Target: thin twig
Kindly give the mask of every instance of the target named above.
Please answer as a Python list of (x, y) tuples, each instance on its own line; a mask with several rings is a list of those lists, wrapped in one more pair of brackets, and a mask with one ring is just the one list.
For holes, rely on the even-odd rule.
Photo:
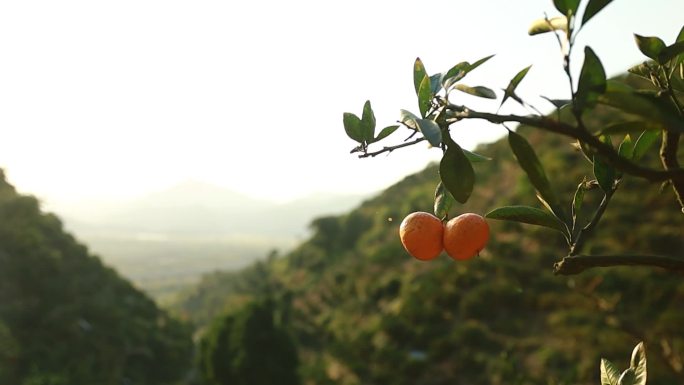
[[(660, 152), (661, 162), (666, 170), (680, 169), (677, 157), (677, 151), (679, 146), (680, 134), (673, 132), (665, 132), (662, 139)], [(684, 176), (670, 178), (671, 184), (678, 202), (684, 213)]]
[[(660, 154), (661, 162), (665, 170), (677, 169), (680, 168), (677, 156), (681, 134), (674, 132), (668, 131), (664, 133), (661, 144)], [(678, 202), (684, 214), (684, 177), (672, 177), (670, 181)], [(666, 78), (666, 91), (672, 102), (679, 114), (680, 118), (684, 119), (684, 109), (680, 104), (675, 94), (669, 79)]]
[(422, 137), (412, 141), (393, 146), (387, 146), (380, 150), (373, 152), (367, 152), (363, 154), (358, 155), (359, 158), (374, 157), (383, 153), (388, 153), (398, 149), (410, 146), (426, 140), (424, 137)]

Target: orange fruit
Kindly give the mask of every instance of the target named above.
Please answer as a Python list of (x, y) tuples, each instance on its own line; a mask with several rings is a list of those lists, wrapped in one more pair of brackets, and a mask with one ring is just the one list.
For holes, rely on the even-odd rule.
[(441, 220), (431, 214), (424, 212), (414, 212), (405, 217), (400, 226), (400, 238), (404, 247), (410, 255), (420, 260), (431, 260), (436, 258), (443, 250), (443, 242), (442, 244), (444, 226)]
[(449, 220), (445, 226), (443, 236), (443, 246), (448, 255), (456, 260), (466, 260), (471, 258), (478, 254), (485, 246), (489, 238), (489, 227), (485, 219), (479, 215), (472, 213), (465, 213)]

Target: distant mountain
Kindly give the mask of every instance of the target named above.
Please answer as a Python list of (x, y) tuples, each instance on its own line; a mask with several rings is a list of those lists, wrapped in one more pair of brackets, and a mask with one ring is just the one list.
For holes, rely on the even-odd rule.
[(230, 270), (243, 267), (257, 259), (265, 257), (271, 250), (288, 250), (309, 234), (308, 226), (313, 218), (323, 215), (340, 214), (359, 204), (363, 198), (361, 195), (317, 194), (281, 204), (252, 198), (208, 183), (189, 181), (165, 190), (132, 200), (116, 202), (82, 203), (77, 206), (56, 207), (56, 211), (64, 218), (65, 226), (86, 243), (109, 264), (131, 279), (140, 287), (159, 298), (170, 296), (178, 289), (196, 282), (203, 273), (216, 270)]
[(292, 238), (305, 235), (310, 220), (316, 216), (342, 213), (359, 204), (363, 197), (359, 195), (325, 194), (315, 194), (289, 202), (280, 204), (248, 197), (230, 190), (206, 183), (193, 181), (180, 184), (169, 189), (132, 200), (105, 204), (82, 204), (78, 207), (65, 207), (62, 213), (68, 226), (78, 234), (129, 234), (150, 233), (174, 236), (225, 236), (242, 235), (250, 237), (266, 237)]
[(265, 201), (254, 199), (242, 194), (208, 183), (197, 181), (187, 181), (176, 185), (168, 189), (150, 194), (142, 198), (135, 200), (132, 204), (143, 207), (150, 207), (171, 208), (186, 205), (191, 205), (215, 208), (252, 209), (268, 203)]

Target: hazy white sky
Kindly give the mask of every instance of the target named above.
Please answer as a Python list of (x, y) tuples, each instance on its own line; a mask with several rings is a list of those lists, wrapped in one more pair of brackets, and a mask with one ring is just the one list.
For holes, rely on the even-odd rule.
[[(527, 37), (529, 21), (554, 12), (551, 0), (427, 1), (225, 1), (133, 0), (101, 1), (0, 1), (0, 163), (19, 190), (37, 195), (50, 204), (81, 199), (114, 199), (144, 194), (190, 179), (209, 182), (263, 198), (283, 200), (319, 191), (374, 192), (425, 166), (430, 159), (439, 159), (440, 151), (420, 146), (364, 161), (348, 154), (354, 143), (344, 135), (341, 119), (344, 110), (360, 114), (365, 99), (372, 100), (380, 128), (395, 122), (400, 108), (417, 111), (411, 74), (414, 57), (421, 56), (430, 73), (443, 71), (460, 61), (473, 61), (495, 52), (497, 56), (466, 79), (469, 85), (485, 85), (499, 91), (520, 68), (535, 64), (519, 91), (524, 95), (568, 96), (555, 41), (552, 36)], [(612, 75), (641, 60), (630, 34), (658, 35), (671, 43), (684, 22), (684, 0), (615, 0), (583, 32), (579, 43), (590, 43)], [(467, 149), (504, 134), (500, 128), (482, 123), (467, 123), (455, 129), (456, 139)], [(460, 102), (486, 110), (496, 109), (498, 102), (482, 102), (464, 94)], [(398, 134), (387, 143), (396, 143), (406, 136)], [(581, 48), (575, 61), (581, 62)]]

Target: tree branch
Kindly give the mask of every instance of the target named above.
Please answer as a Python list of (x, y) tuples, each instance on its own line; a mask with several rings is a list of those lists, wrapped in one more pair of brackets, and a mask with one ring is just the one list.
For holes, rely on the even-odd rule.
[[(661, 162), (665, 170), (675, 169), (680, 167), (678, 162), (677, 155), (679, 144), (680, 134), (672, 132), (667, 132), (663, 135), (660, 152)], [(684, 213), (684, 177), (670, 179), (675, 195), (683, 213)], [(670, 82), (668, 81), (667, 91), (670, 98), (678, 112), (680, 117), (684, 118), (684, 111), (677, 98)]]
[(389, 146), (377, 151), (373, 152), (365, 152), (357, 157), (360, 157), (358, 158), (374, 157), (381, 154), (386, 152), (388, 153), (401, 148), (410, 146), (426, 140), (424, 137), (422, 137), (412, 141), (403, 143), (395, 146)]
[(573, 275), (578, 274), (588, 269), (598, 267), (629, 266), (645, 266), (662, 268), (666, 270), (684, 275), (684, 259), (675, 258), (660, 256), (642, 255), (598, 256), (577, 255), (573, 256), (566, 256), (561, 261), (554, 263), (554, 274), (559, 275)]
[[(672, 132), (665, 132), (662, 139), (660, 153), (661, 161), (665, 170), (679, 169), (679, 165), (677, 157), (677, 151), (679, 146), (680, 134)], [(670, 179), (675, 195), (683, 213), (684, 213), (684, 176), (680, 176), (678, 177), (673, 177)]]
[(643, 178), (652, 182), (660, 182), (672, 179), (679, 179), (684, 178), (684, 169), (677, 167), (670, 168), (669, 170), (658, 170), (640, 166), (627, 159), (622, 157), (609, 145), (603, 142), (586, 130), (581, 130), (569, 124), (558, 121), (545, 117), (534, 117), (514, 115), (502, 115), (480, 112), (457, 106), (450, 105), (448, 108), (454, 111), (457, 118), (462, 119), (481, 119), (486, 120), (492, 123), (500, 124), (508, 122), (515, 122), (535, 127), (566, 136), (577, 139), (589, 145), (602, 155), (610, 165), (627, 174)]

